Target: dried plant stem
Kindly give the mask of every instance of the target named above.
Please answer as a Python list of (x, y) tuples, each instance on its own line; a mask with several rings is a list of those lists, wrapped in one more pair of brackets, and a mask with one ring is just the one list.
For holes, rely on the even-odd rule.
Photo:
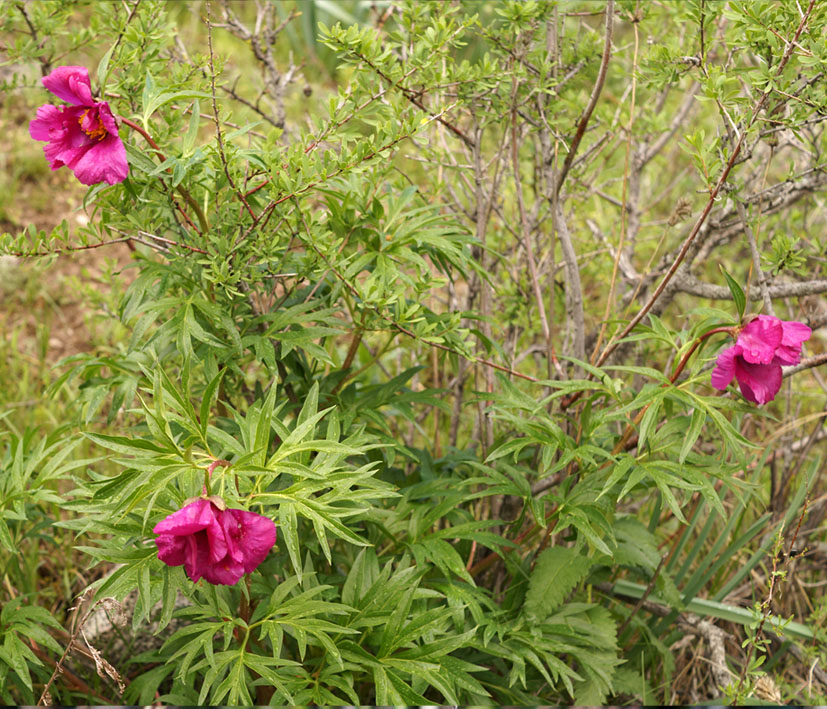
[(520, 174), (518, 125), (517, 120), (517, 81), (515, 77), (512, 81), (511, 141), (512, 170), (519, 215), (519, 230), (520, 239), (526, 251), (526, 258), (546, 349), (548, 377), (552, 376), (552, 363), (553, 355), (550, 326), (546, 311), (545, 303), (539, 280), (533, 242), (533, 236), (529, 227), (524, 201), (522, 182)]
[(821, 365), (827, 363), (827, 353), (822, 353), (822, 354), (804, 359), (798, 364), (790, 367), (784, 368), (782, 376), (785, 378), (804, 370), (813, 368)]
[[(484, 130), (480, 122), (475, 122), (474, 135), (472, 148), (474, 169), (475, 235), (481, 246), (480, 253), (480, 262), (483, 273), (489, 274), (491, 270), (491, 259), (486, 247), (487, 237), (487, 227), (490, 216), (493, 199), (493, 189), (487, 194), (485, 188), (486, 174), (482, 158), (482, 145)], [(478, 277), (480, 296), (480, 311), (483, 335), (488, 342), (492, 342), (491, 316), (492, 286), (488, 278)], [(480, 438), (483, 456), (487, 455), (488, 449), (493, 445), (494, 437), (486, 402), (481, 399), (476, 403), (480, 430)], [(486, 368), (483, 373), (485, 380), (485, 390), (489, 393), (493, 392), (494, 386), (493, 370)], [(482, 342), (477, 343), (478, 352), (483, 346)]]
[(78, 596), (77, 605), (73, 608), (69, 610), (75, 610), (74, 617), (76, 625), (70, 636), (67, 644), (61, 656), (55, 664), (54, 669), (49, 679), (46, 683), (38, 700), (37, 706), (43, 706), (47, 705), (46, 701), (50, 696), (49, 690), (54, 682), (58, 674), (63, 674), (65, 671), (63, 664), (66, 660), (74, 647), (78, 637), (82, 633), (83, 627), (99, 604), (100, 600), (92, 605), (78, 622), (78, 617), (84, 599), (84, 595)]
[[(554, 220), (555, 228), (560, 244), (567, 277), (566, 282), (566, 308), (570, 331), (573, 339), (572, 351), (575, 357), (581, 360), (585, 360), (585, 322), (582, 289), (580, 278), (580, 273), (576, 254), (563, 211), (562, 206), (558, 200)], [(574, 370), (579, 372), (579, 367)]]
[(71, 252), (95, 249), (120, 243), (130, 242), (133, 237), (126, 237), (87, 245), (63, 247), (51, 250), (31, 252), (15, 251), (4, 251), (2, 254), (23, 258), (48, 256)]
[(736, 195), (735, 200), (736, 208), (743, 225), (745, 235), (749, 246), (752, 259), (752, 270), (756, 277), (766, 313), (767, 315), (775, 316), (772, 300), (770, 296), (767, 282), (761, 266), (760, 255), (755, 236), (749, 224), (745, 207), (740, 199), (739, 200)]
[[(629, 225), (629, 206), (627, 202), (632, 154), (632, 140), (635, 112), (637, 73), (639, 46), (639, 32), (638, 21), (633, 21), (634, 35), (634, 47), (629, 121), (627, 127), (627, 137), (622, 186), (620, 235), (614, 260), (609, 290), (602, 323), (590, 358), (593, 363), (599, 351), (608, 322), (613, 302), (620, 260), (624, 253), (624, 245)], [(640, 169), (635, 165), (635, 193), (639, 192), (639, 177)]]
[(351, 366), (362, 340), (364, 330), (361, 326), (357, 326), (353, 332), (351, 341), (345, 358), (341, 367), (341, 370), (345, 375), (332, 390), (330, 394), (336, 394), (349, 379), (347, 373)]
[(216, 128), (216, 134), (219, 156), (226, 176), (231, 188), (243, 205), (246, 210), (253, 219), (256, 220), (256, 216), (249, 204), (244, 193), (238, 189), (230, 173), (225, 154), (222, 131), (216, 100), (216, 76), (214, 64), (214, 53), (212, 39), (212, 26), (210, 14), (210, 2), (206, 2), (206, 17), (210, 73), (212, 106), (213, 110), (213, 117)]
[[(682, 292), (713, 300), (732, 300), (732, 295), (727, 287), (702, 282), (692, 276), (682, 275), (675, 280), (676, 289)], [(777, 298), (800, 297), (819, 294), (827, 292), (827, 280), (818, 280), (768, 285), (768, 292), (771, 298)], [(753, 292), (748, 295), (748, 300), (755, 301), (760, 300), (763, 296), (758, 292)]]
[(577, 124), (576, 132), (556, 181), (555, 191), (559, 194), (567, 176), (579, 146), (603, 88), (607, 74), (611, 53), (612, 38), (613, 32), (614, 0), (608, 0), (605, 12), (605, 37), (602, 57), (597, 79), (588, 102)]
[[(777, 583), (785, 573), (777, 571), (777, 567), (780, 555), (773, 553), (772, 570), (770, 574), (770, 581), (768, 593), (761, 606), (763, 611), (753, 639), (749, 644), (749, 649), (741, 671), (735, 691), (736, 700), (741, 699), (740, 692), (751, 664), (756, 648), (760, 643), (762, 639), (766, 622), (772, 613), (772, 603)], [(808, 503), (808, 498), (805, 498), (795, 531), (790, 541), (787, 554), (782, 558), (785, 566), (789, 563), (790, 553), (794, 545), (801, 527), (801, 523), (807, 511)], [(779, 531), (780, 536), (783, 530), (783, 526)]]
[(632, 619), (643, 606), (653, 590), (658, 577), (662, 569), (667, 561), (668, 557), (662, 557), (649, 582), (643, 594), (629, 614), (618, 628), (616, 633), (618, 638), (626, 628)]

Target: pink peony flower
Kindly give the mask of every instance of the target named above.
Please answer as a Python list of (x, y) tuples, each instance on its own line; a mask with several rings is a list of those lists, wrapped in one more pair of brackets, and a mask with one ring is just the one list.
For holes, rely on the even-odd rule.
[(764, 404), (774, 399), (781, 386), (782, 378), (782, 365), (794, 365), (800, 361), (802, 343), (810, 338), (812, 331), (807, 325), (794, 321), (784, 321), (771, 316), (759, 315), (741, 330), (734, 345), (721, 352), (711, 376), (712, 386), (724, 391), (735, 376), (745, 399), (758, 404)]
[(251, 573), (264, 560), (275, 543), (277, 534), (275, 525), (271, 519), (255, 513), (238, 509), (221, 509), (210, 500), (201, 498), (165, 518), (154, 527), (153, 532), (157, 534), (158, 558), (169, 566), (184, 566), (188, 576), (194, 583), (203, 577), (212, 585), (234, 585), (246, 573)]
[(67, 106), (44, 105), (37, 109), (37, 118), (30, 122), (30, 135), (34, 140), (46, 141), (44, 151), (52, 171), (66, 165), (73, 171), (80, 182), (86, 185), (96, 184), (104, 181), (111, 185), (122, 182), (128, 174), (128, 167), (125, 148), (118, 134), (118, 127), (107, 102), (93, 100), (87, 68), (78, 66), (65, 66), (57, 68), (41, 80), (45, 87), (59, 98), (73, 105)]

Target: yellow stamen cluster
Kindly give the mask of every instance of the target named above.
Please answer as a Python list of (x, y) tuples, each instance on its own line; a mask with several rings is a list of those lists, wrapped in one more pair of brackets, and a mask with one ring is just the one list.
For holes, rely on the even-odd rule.
[(100, 118), (98, 116), (98, 124), (96, 128), (92, 130), (88, 130), (83, 127), (85, 119), (90, 109), (86, 109), (79, 119), (79, 123), (83, 131), (90, 137), (99, 141), (103, 139), (108, 133)]

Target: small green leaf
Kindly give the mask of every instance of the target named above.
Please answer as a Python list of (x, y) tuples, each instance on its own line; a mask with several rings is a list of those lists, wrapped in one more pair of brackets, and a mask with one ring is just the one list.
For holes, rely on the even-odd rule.
[(101, 97), (103, 98), (104, 96), (105, 85), (108, 74), (109, 63), (113, 52), (117, 45), (117, 42), (111, 46), (103, 56), (98, 65), (97, 70), (97, 78)]
[(147, 71), (142, 96), (142, 105), (144, 110), (143, 121), (146, 126), (148, 120), (151, 115), (150, 104), (154, 97), (157, 91), (155, 82), (151, 72)]
[(0, 516), (0, 543), (9, 552), (13, 554), (18, 552), (14, 544), (13, 544), (9, 529), (5, 521)]
[(646, 442), (655, 428), (663, 399), (659, 398), (652, 402), (642, 419), (639, 432), (638, 450), (643, 450)]
[(205, 440), (207, 436), (207, 431), (211, 415), (212, 407), (217, 401), (219, 394), (219, 385), (227, 369), (221, 369), (218, 373), (210, 382), (205, 389), (203, 394), (199, 413), (201, 434)]
[(298, 522), (295, 507), (292, 503), (284, 502), (279, 506), (279, 527), (290, 557), (293, 566), (297, 576), (301, 582), (302, 573), (301, 554), (298, 536)]
[(200, 121), (200, 103), (197, 97), (193, 102), (188, 130), (184, 137), (183, 146), (183, 156), (188, 157), (192, 152), (198, 132)]
[(149, 101), (144, 103), (144, 116), (146, 122), (160, 107), (172, 101), (202, 98), (210, 98), (210, 94), (198, 91), (186, 90), (180, 91), (164, 91), (151, 96)]
[(706, 420), (706, 412), (700, 407), (694, 409), (691, 419), (690, 425), (686, 433), (679, 457), (679, 462), (683, 463), (697, 440)]
[(723, 274), (733, 298), (738, 314), (739, 323), (743, 318), (746, 306), (746, 298), (744, 292), (738, 283), (732, 277), (721, 264), (718, 265)]

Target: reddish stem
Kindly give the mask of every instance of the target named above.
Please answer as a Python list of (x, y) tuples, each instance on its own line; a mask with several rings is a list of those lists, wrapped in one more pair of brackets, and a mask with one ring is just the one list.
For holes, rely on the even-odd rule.
[(216, 467), (231, 467), (232, 463), (226, 460), (220, 459), (216, 459), (208, 466), (206, 470), (207, 474), (211, 477)]
[(126, 237), (98, 243), (94, 244), (81, 245), (77, 246), (69, 246), (52, 250), (32, 252), (28, 253), (20, 251), (9, 251), (4, 253), (11, 256), (28, 258), (33, 257), (49, 256), (57, 254), (78, 251), (93, 249), (120, 243), (131, 243), (132, 237), (126, 236)]
[(697, 349), (704, 340), (713, 334), (723, 332), (727, 332), (734, 335), (735, 328), (729, 326), (720, 326), (722, 327), (715, 328), (698, 337), (679, 363), (669, 380), (673, 384), (684, 369), (690, 357)]
[(210, 483), (211, 477), (216, 467), (230, 467), (232, 464), (228, 461), (221, 459), (216, 459), (205, 469), (204, 478), (204, 485), (207, 496), (211, 495), (211, 487)]

